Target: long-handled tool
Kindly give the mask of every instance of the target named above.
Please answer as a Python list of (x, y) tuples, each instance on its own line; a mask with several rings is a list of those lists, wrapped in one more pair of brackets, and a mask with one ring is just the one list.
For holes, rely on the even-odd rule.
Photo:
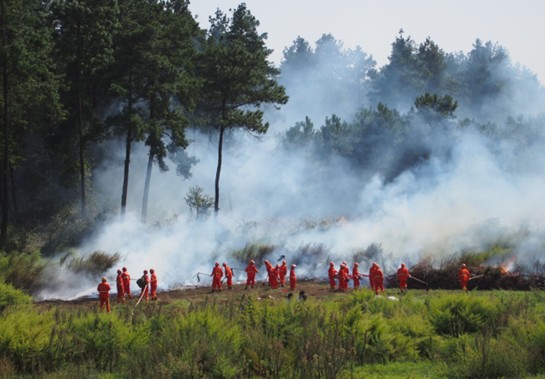
[(426, 285), (427, 287), (428, 283), (424, 281), (413, 276), (409, 276), (409, 278), (413, 279), (421, 283)]
[(196, 277), (197, 277), (197, 281), (200, 282), (200, 276), (198, 275), (212, 276), (209, 274), (204, 273), (200, 272), (197, 272)]
[(469, 278), (468, 281), (480, 278), (486, 276), (483, 274), (481, 275), (479, 275)]

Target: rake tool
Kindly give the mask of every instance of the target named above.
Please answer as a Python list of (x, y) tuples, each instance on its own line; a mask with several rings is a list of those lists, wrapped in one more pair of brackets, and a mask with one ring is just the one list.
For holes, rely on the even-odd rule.
[(204, 273), (200, 272), (196, 272), (198, 273), (195, 275), (197, 277), (197, 281), (200, 282), (200, 280), (201, 280), (199, 275), (212, 276), (209, 274)]

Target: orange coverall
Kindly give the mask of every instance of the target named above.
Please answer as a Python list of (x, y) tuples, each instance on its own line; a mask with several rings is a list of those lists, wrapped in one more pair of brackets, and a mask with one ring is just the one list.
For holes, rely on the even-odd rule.
[(375, 290), (375, 294), (378, 295), (379, 291), (384, 292), (384, 287), (383, 283), (384, 275), (382, 271), (378, 265), (377, 265), (375, 269), (373, 271), (373, 282)]
[(278, 287), (278, 280), (277, 275), (276, 268), (271, 265), (271, 267), (269, 271), (269, 285), (271, 289), (277, 289)]
[(122, 271), (120, 270), (117, 271), (118, 274), (116, 278), (117, 298), (117, 302), (120, 303), (124, 302), (124, 286), (123, 282)]
[(110, 291), (111, 289), (109, 284), (107, 283), (105, 278), (103, 278), (101, 283), (97, 286), (97, 289), (99, 293), (100, 307), (101, 310), (105, 308), (107, 312), (110, 312), (110, 301), (109, 303)]
[(251, 286), (251, 288), (253, 288), (255, 284), (255, 277), (258, 272), (259, 272), (253, 261), (251, 261), (248, 265), (245, 270), (247, 274), (247, 278), (246, 287)]
[(130, 282), (131, 278), (129, 272), (128, 272), (126, 267), (123, 267), (123, 271), (122, 275), (123, 281), (124, 295), (125, 293), (130, 300), (132, 298), (130, 288)]
[(141, 295), (147, 302), (149, 298), (149, 287), (150, 280), (146, 270), (144, 274), (142, 277), (144, 281), (145, 285), (144, 288), (141, 289)]
[(332, 290), (336, 288), (336, 284), (335, 279), (337, 274), (337, 270), (335, 269), (334, 264), (335, 263), (331, 262), (328, 271), (328, 276), (330, 285), (330, 289), (332, 289)]
[(458, 278), (462, 289), (467, 292), (467, 284), (471, 276), (471, 275), (468, 269), (464, 266), (463, 266), (459, 269), (458, 274)]
[(221, 280), (223, 276), (223, 272), (218, 262), (213, 269), (211, 274), (212, 278), (212, 291), (216, 290), (221, 291), (222, 287)]
[(285, 260), (283, 260), (282, 264), (279, 269), (278, 273), (280, 285), (283, 287), (285, 283), (285, 279), (288, 271), (287, 265)]
[(157, 294), (158, 280), (157, 275), (153, 269), (151, 270), (150, 271), (151, 274), (150, 279), (150, 291), (151, 299), (153, 300), (157, 300)]
[(401, 292), (402, 292), (406, 291), (407, 287), (407, 281), (410, 276), (410, 274), (408, 268), (402, 263), (400, 268), (397, 271), (397, 275)]
[(359, 267), (358, 263), (354, 263), (353, 269), (352, 270), (353, 288), (355, 289), (359, 289), (360, 283), (360, 275), (358, 265)]
[(225, 272), (226, 282), (228, 289), (232, 289), (232, 279), (233, 275), (232, 270), (226, 263), (223, 263), (223, 265)]
[(290, 286), (291, 291), (292, 290), (295, 290), (296, 286), (296, 282), (297, 282), (295, 270), (296, 265), (294, 264), (291, 265), (289, 276)]

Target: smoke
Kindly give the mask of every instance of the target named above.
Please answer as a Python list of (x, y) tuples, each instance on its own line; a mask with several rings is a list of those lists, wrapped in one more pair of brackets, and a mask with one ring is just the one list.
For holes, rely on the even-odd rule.
[[(188, 179), (178, 176), (172, 161), (168, 172), (160, 173), (155, 166), (151, 181), (147, 224), (140, 222), (141, 204), (148, 151), (141, 145), (134, 145), (131, 167), (127, 212), (124, 218), (112, 217), (77, 249), (82, 257), (97, 249), (121, 255), (119, 266), (104, 274), (114, 283), (116, 269), (126, 266), (134, 279), (153, 267), (159, 275), (159, 290), (209, 283), (204, 275), (198, 283), (195, 273), (210, 273), (215, 261), (227, 262), (233, 267), (244, 268), (247, 262), (235, 260), (232, 253), (252, 243), (274, 246), (274, 250), (264, 258), (275, 262), (283, 254), (289, 263), (296, 263), (299, 278), (325, 278), (329, 260), (351, 262), (354, 256), (361, 257), (360, 266), (363, 271), (373, 259), (392, 272), (402, 261), (410, 265), (426, 257), (440, 260), (462, 251), (484, 249), (499, 241), (507, 241), (513, 245), (518, 259), (525, 262), (540, 259), (545, 243), (544, 218), (545, 165), (543, 117), (519, 121), (527, 127), (515, 129), (500, 124), (497, 128), (513, 135), (483, 133), (475, 128), (424, 129), (413, 144), (425, 145), (429, 152), (427, 159), (387, 178), (378, 170), (356, 171), (341, 158), (319, 161), (305, 150), (286, 150), (281, 143), (283, 132), (292, 125), (292, 119), (279, 117), (280, 111), (267, 114), (272, 127), (260, 141), (244, 132), (231, 132), (225, 142), (220, 187), (220, 213), (216, 216), (196, 220), (183, 200), (191, 187), (199, 186), (210, 196), (214, 195), (214, 180), (217, 161), (217, 140), (196, 130), (190, 130), (191, 143), (187, 152), (199, 160)], [(118, 154), (93, 172), (97, 197), (116, 213), (121, 193), (124, 146), (121, 142), (107, 149)], [(59, 287), (59, 281), (39, 293), (37, 297), (67, 299), (85, 295), (94, 295), (100, 278), (76, 278), (61, 266), (55, 276), (72, 284)], [(315, 86), (311, 92), (295, 86), (287, 91), (310, 97), (321, 90)], [(331, 99), (330, 109), (357, 109), (358, 103), (338, 105)], [(244, 272), (235, 270), (235, 281), (245, 281)], [(370, 246), (378, 247), (379, 254), (368, 254)], [(382, 154), (378, 148), (375, 158), (378, 165)]]

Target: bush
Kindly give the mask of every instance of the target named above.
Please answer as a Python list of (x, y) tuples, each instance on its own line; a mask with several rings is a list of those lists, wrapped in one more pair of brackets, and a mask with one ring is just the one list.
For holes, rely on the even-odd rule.
[(23, 291), (15, 289), (11, 284), (0, 283), (0, 311), (3, 311), (6, 307), (10, 306), (23, 304), (27, 304), (31, 303), (32, 298), (28, 295), (23, 292)]
[(14, 286), (15, 288), (27, 291), (32, 291), (40, 282), (42, 274), (46, 266), (46, 263), (37, 251), (32, 253), (4, 253), (0, 254), (0, 279)]
[(494, 328), (495, 321), (499, 313), (494, 300), (467, 296), (467, 294), (461, 294), (457, 295), (447, 295), (443, 297), (430, 300), (429, 304), (430, 320), (436, 332), (442, 335), (449, 335), (455, 337), (462, 335), (460, 334), (477, 332), (485, 328)]

